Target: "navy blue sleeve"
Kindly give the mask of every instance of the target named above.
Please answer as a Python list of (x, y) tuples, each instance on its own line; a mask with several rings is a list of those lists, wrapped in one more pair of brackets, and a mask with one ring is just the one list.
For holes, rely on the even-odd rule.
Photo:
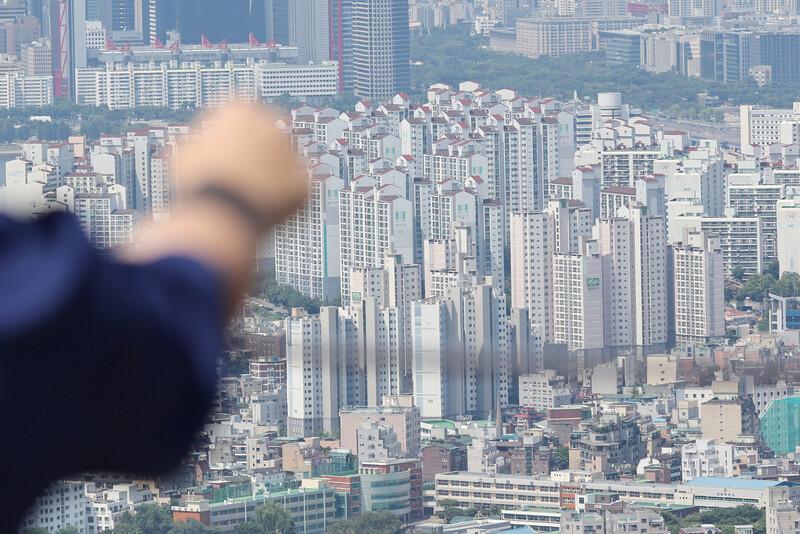
[[(0, 443), (0, 458), (9, 459), (4, 477), (13, 482), (0, 489), (0, 517), (17, 515), (52, 480), (86, 470), (109, 470), (139, 474), (160, 473), (175, 466), (186, 452), (203, 421), (213, 395), (223, 325), (221, 280), (205, 266), (186, 258), (169, 258), (145, 265), (120, 264), (98, 254), (88, 244), (73, 217), (59, 213), (32, 224), (19, 224), (0, 217), (0, 408), (2, 427), (8, 432)], [(5, 521), (0, 519), (0, 531), (7, 532)]]

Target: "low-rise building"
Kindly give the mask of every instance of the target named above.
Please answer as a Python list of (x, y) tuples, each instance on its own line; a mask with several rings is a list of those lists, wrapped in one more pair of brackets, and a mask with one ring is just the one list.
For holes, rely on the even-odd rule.
[(310, 534), (324, 533), (335, 520), (335, 490), (319, 479), (305, 479), (301, 488), (265, 492), (215, 501), (207, 500), (191, 500), (182, 505), (172, 507), (173, 521), (186, 521), (194, 519), (207, 526), (218, 528), (224, 532), (232, 532), (236, 526), (254, 517), (258, 506), (271, 502), (277, 503), (288, 511), (298, 532)]
[(440, 473), (463, 470), (467, 470), (467, 461), (466, 446), (460, 443), (455, 443), (444, 442), (440, 443), (432, 443), (422, 448), (422, 471), (423, 483), (433, 482), (436, 474)]
[(543, 412), (549, 409), (571, 403), (571, 397), (570, 391), (565, 385), (565, 379), (557, 375), (555, 370), (545, 370), (539, 373), (520, 375), (519, 380), (519, 402), (522, 407), (529, 407)]
[(692, 443), (685, 445), (681, 448), (681, 472), (683, 481), (688, 481), (700, 477), (730, 477), (734, 475), (733, 467), (734, 445), (720, 442), (714, 439), (699, 439)]
[(399, 396), (383, 396), (382, 406), (366, 407), (359, 407), (344, 409), (339, 411), (342, 438), (341, 446), (352, 451), (357, 451), (357, 430), (362, 423), (369, 421), (377, 422), (382, 425), (392, 428), (397, 437), (404, 455), (410, 457), (415, 457), (420, 449), (421, 437), (419, 409), (413, 405), (413, 400), (411, 396), (401, 395)]
[(632, 533), (643, 534), (670, 534), (664, 519), (660, 514), (651, 510), (635, 509), (637, 510), (630, 510), (620, 513), (609, 513), (607, 529), (608, 534), (628, 534)]
[(758, 435), (760, 428), (759, 420), (755, 412), (755, 407), (750, 397), (741, 397), (733, 399), (726, 399), (716, 398), (703, 403), (700, 407), (702, 437), (708, 439), (717, 439), (724, 442), (733, 442), (743, 435), (751, 436)]

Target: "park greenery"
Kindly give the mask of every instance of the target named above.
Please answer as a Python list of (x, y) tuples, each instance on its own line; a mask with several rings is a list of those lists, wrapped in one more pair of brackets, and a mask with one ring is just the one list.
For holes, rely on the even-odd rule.
[[(120, 134), (154, 120), (178, 123), (188, 122), (195, 112), (190, 109), (173, 110), (168, 108), (152, 107), (138, 107), (134, 109), (110, 110), (105, 106), (77, 105), (64, 98), (58, 98), (52, 106), (13, 108), (0, 110), (0, 143), (8, 143), (26, 141), (31, 138), (47, 141), (61, 141), (74, 134), (81, 134), (91, 141), (97, 140), (101, 134)], [(40, 117), (47, 117), (49, 120), (41, 120)]]
[(732, 508), (718, 508), (702, 512), (691, 514), (681, 518), (669, 512), (661, 512), (662, 517), (664, 517), (666, 525), (672, 534), (677, 534), (681, 528), (697, 526), (704, 524), (713, 524), (725, 534), (734, 534), (736, 525), (753, 525), (755, 534), (765, 534), (766, 524), (765, 509), (760, 509), (750, 505), (742, 505)]
[(451, 499), (441, 499), (438, 504), (441, 509), (433, 514), (438, 518), (444, 520), (447, 524), (457, 517), (464, 517), (473, 518), (482, 517), (499, 516), (501, 512), (500, 508), (495, 505), (488, 508), (480, 508), (473, 506), (465, 508), (458, 506), (458, 501)]
[(562, 470), (569, 468), (569, 448), (566, 446), (559, 446), (554, 449), (554, 455), (557, 467), (557, 469)]
[(319, 312), (320, 306), (324, 304), (305, 295), (290, 286), (286, 285), (278, 284), (276, 280), (274, 270), (269, 270), (261, 275), (256, 285), (255, 295), (287, 309), (298, 307), (303, 308), (309, 313), (314, 314)]
[(295, 524), (287, 510), (282, 506), (275, 502), (268, 502), (256, 508), (254, 518), (248, 522), (237, 525), (234, 530), (234, 534), (294, 534), (295, 530)]
[(768, 299), (770, 294), (774, 294), (783, 297), (791, 297), (800, 296), (800, 274), (786, 271), (778, 280), (772, 273), (756, 273), (752, 274), (738, 291), (736, 295), (736, 300), (741, 302), (747, 299), (756, 302), (762, 302)]
[(621, 92), (623, 101), (647, 111), (657, 109), (666, 114), (689, 119), (722, 120), (723, 116), (720, 110), (704, 109), (696, 103), (696, 96), (701, 93), (717, 96), (729, 105), (754, 104), (779, 108), (791, 108), (793, 101), (800, 100), (800, 85), (794, 84), (772, 83), (759, 88), (751, 78), (727, 84), (686, 77), (674, 72), (654, 74), (632, 65), (607, 66), (603, 51), (551, 57), (544, 56), (534, 59), (513, 53), (490, 50), (487, 37), (471, 36), (468, 28), (451, 26), (446, 30), (434, 30), (411, 41), (411, 66), (412, 89), (419, 96), (432, 84), (442, 82), (454, 85), (466, 80), (473, 80), (490, 90), (509, 88), (516, 89), (524, 96), (542, 96), (570, 100), (576, 92), (580, 99), (595, 99), (598, 92)]
[(214, 534), (222, 532), (218, 529), (209, 527), (193, 519), (186, 522), (173, 522), (170, 504), (147, 503), (137, 507), (135, 512), (125, 511), (116, 518), (113, 530), (105, 531), (111, 534)]
[[(51, 532), (45, 528), (37, 527), (33, 527), (29, 528), (25, 528), (22, 532), (22, 534), (51, 534)], [(68, 526), (60, 529), (56, 531), (56, 534), (80, 534), (80, 531), (76, 527), (72, 526)]]
[(326, 531), (330, 534), (399, 534), (403, 529), (402, 523), (398, 516), (392, 512), (387, 510), (376, 512), (365, 512), (356, 518), (348, 520), (339, 520), (332, 524)]

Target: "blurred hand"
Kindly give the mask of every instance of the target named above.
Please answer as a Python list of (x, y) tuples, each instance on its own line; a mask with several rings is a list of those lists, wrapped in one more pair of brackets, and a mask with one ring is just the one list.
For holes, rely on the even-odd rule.
[(206, 124), (201, 136), (181, 145), (178, 151), (176, 165), (179, 190), (184, 198), (190, 198), (192, 193), (210, 185), (223, 186), (241, 197), (262, 213), (264, 228), (274, 225), (298, 208), (307, 199), (308, 181), (302, 167), (291, 149), (290, 140), (274, 126), (278, 118), (261, 106), (233, 104), (222, 110), (205, 114), (201, 118)]

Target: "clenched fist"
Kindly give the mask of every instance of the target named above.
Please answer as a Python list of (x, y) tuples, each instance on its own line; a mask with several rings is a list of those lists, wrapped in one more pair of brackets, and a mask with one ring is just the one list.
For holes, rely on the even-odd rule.
[(291, 147), (290, 140), (274, 126), (278, 118), (261, 106), (233, 104), (224, 109), (204, 115), (202, 134), (180, 145), (176, 160), (179, 192), (184, 199), (190, 199), (194, 193), (209, 187), (224, 188), (248, 203), (261, 215), (262, 228), (266, 228), (282, 220), (305, 201), (309, 184)]

